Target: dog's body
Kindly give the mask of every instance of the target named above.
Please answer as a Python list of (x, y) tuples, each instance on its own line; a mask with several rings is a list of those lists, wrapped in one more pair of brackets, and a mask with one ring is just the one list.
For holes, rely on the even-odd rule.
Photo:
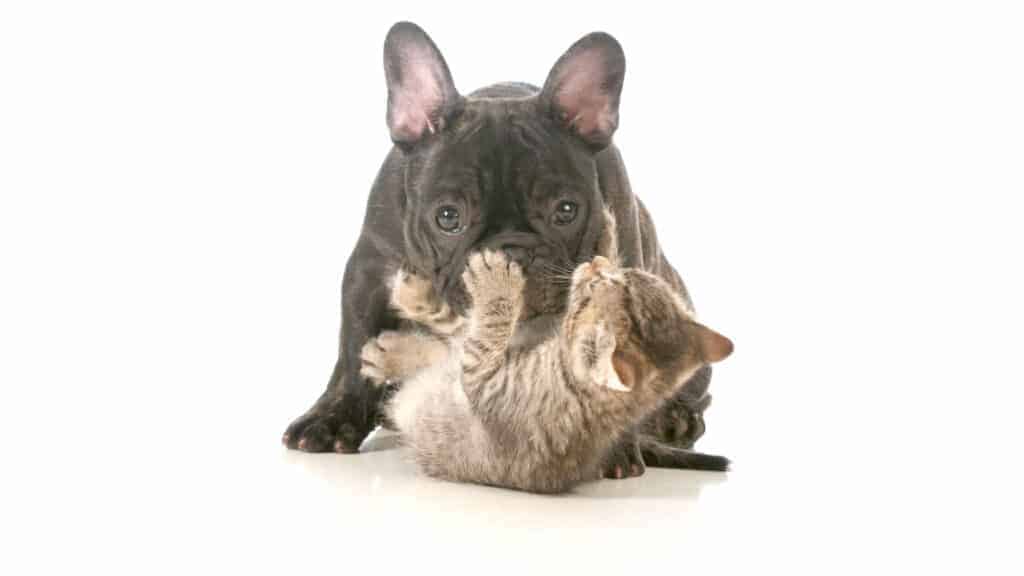
[[(514, 83), (494, 85), (463, 97), (455, 90), (448, 68), (433, 42), (415, 25), (400, 22), (389, 32), (384, 51), (389, 92), (388, 123), (395, 146), (384, 162), (370, 194), (361, 237), (348, 262), (343, 281), (340, 353), (326, 391), (309, 411), (290, 425), (283, 441), (290, 447), (311, 451), (354, 452), (377, 423), (380, 396), (360, 375), (359, 357), (364, 344), (383, 330), (401, 328), (398, 318), (389, 307), (389, 280), (403, 261), (434, 282), (436, 291), (456, 310), (463, 310), (467, 301), (460, 279), (468, 253), (485, 246), (504, 250), (521, 265), (527, 278), (527, 307), (521, 320), (543, 325), (545, 319), (562, 312), (566, 287), (556, 276), (591, 257), (603, 225), (602, 209), (609, 206), (617, 221), (621, 265), (644, 269), (665, 279), (689, 302), (684, 284), (661, 251), (650, 215), (632, 192), (620, 154), (610, 140), (618, 122), (618, 101), (624, 73), (624, 58), (617, 42), (605, 34), (592, 34), (578, 41), (554, 66), (543, 88)], [(687, 449), (703, 434), (702, 412), (707, 406), (710, 368), (697, 373), (679, 396), (642, 427), (648, 446), (653, 438)], [(608, 462), (611, 476), (638, 474), (644, 470), (635, 439), (628, 436)]]

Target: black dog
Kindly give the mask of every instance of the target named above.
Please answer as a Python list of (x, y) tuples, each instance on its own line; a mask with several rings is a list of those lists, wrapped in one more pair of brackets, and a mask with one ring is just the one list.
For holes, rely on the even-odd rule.
[[(405, 22), (394, 25), (385, 39), (384, 60), (388, 91), (387, 123), (395, 146), (386, 159), (370, 193), (362, 234), (346, 266), (342, 290), (342, 320), (339, 357), (326, 390), (310, 410), (290, 425), (283, 438), (288, 447), (308, 451), (354, 452), (377, 423), (380, 396), (360, 377), (359, 352), (368, 339), (399, 324), (388, 308), (388, 280), (402, 262), (433, 279), (436, 289), (457, 311), (465, 308), (465, 295), (459, 279), (469, 253), (484, 246), (503, 249), (521, 264), (528, 278), (524, 322), (539, 321), (562, 312), (566, 286), (551, 277), (591, 258), (603, 225), (602, 208), (608, 205), (617, 218), (622, 265), (644, 268), (668, 280), (688, 299), (683, 283), (661, 252), (650, 215), (632, 192), (618, 150), (610, 143), (618, 122), (618, 107), (625, 71), (624, 55), (618, 42), (607, 34), (593, 33), (576, 42), (553, 66), (542, 89), (520, 83), (498, 84), (461, 97), (439, 49), (419, 26)], [(609, 476), (642, 474), (641, 446), (650, 465), (673, 466), (672, 449), (652, 441), (688, 449), (704, 432), (702, 414), (709, 401), (710, 369), (696, 374), (683, 394), (643, 426), (640, 445), (632, 434), (609, 459)]]

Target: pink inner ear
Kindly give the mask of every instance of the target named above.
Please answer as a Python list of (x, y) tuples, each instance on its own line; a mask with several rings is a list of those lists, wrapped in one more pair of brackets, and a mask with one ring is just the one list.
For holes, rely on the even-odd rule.
[(597, 50), (575, 55), (572, 67), (563, 73), (556, 96), (556, 105), (563, 111), (564, 119), (570, 126), (574, 126), (579, 134), (584, 137), (599, 135), (610, 135), (616, 127), (617, 119), (611, 109), (611, 98), (602, 85), (604, 64), (601, 54)]
[(636, 370), (633, 362), (622, 353), (614, 353), (612, 357), (612, 366), (621, 383), (628, 388), (632, 389), (636, 384)]
[(410, 142), (418, 140), (427, 132), (434, 133), (436, 129), (430, 118), (441, 108), (443, 99), (442, 90), (438, 78), (443, 77), (443, 71), (435, 70), (436, 64), (430, 53), (410, 46), (404, 50), (401, 59), (401, 85), (392, 95), (391, 110), (391, 130), (393, 139)]
[(434, 132), (434, 128), (426, 111), (417, 99), (397, 93), (393, 99), (391, 130), (394, 139), (401, 142), (413, 142), (418, 140), (423, 136), (425, 131)]
[(705, 360), (710, 363), (719, 362), (733, 353), (734, 346), (731, 340), (724, 336), (712, 330), (702, 326), (701, 339), (702, 337)]

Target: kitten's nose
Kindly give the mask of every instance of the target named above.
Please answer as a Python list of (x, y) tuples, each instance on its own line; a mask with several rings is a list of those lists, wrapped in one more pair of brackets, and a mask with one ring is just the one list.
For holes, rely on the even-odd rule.
[(592, 262), (592, 267), (595, 273), (599, 273), (607, 270), (611, 268), (611, 264), (609, 260), (602, 256), (596, 256)]
[(602, 276), (604, 272), (611, 268), (611, 263), (605, 258), (601, 256), (596, 256), (591, 262), (582, 264), (578, 269), (581, 279), (590, 280), (598, 276)]

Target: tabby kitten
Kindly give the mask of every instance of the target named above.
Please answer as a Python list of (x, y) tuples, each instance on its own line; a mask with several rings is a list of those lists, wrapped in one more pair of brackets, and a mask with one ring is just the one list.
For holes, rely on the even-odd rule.
[[(567, 309), (558, 330), (534, 347), (519, 349), (509, 347), (522, 307), (524, 279), (519, 267), (499, 252), (483, 252), (472, 255), (462, 279), (473, 302), (465, 320), (458, 317), (432, 297), (429, 283), (414, 275), (401, 272), (393, 288), (393, 302), (405, 317), (449, 330), (439, 336), (414, 332), (385, 332), (363, 349), (363, 375), (379, 384), (399, 379), (403, 385), (388, 404), (387, 414), (413, 452), (420, 467), (428, 475), (449, 480), (471, 482), (544, 493), (561, 492), (599, 476), (603, 458), (616, 440), (678, 391), (699, 368), (731, 354), (732, 342), (694, 320), (688, 308), (663, 280), (640, 270), (618, 268), (601, 255), (573, 271)], [(727, 458), (665, 448), (665, 457), (692, 468), (722, 470), (728, 466)]]

